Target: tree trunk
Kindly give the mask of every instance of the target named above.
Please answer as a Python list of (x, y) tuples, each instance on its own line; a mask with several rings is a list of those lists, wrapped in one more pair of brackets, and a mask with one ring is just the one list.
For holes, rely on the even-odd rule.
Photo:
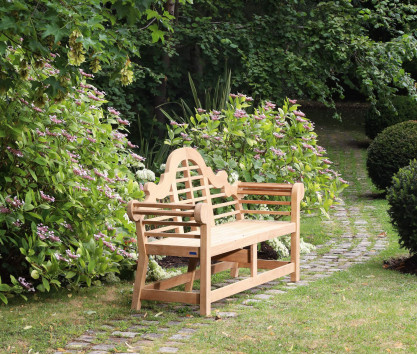
[[(154, 113), (156, 118), (159, 123), (166, 124), (166, 119), (164, 115), (160, 110), (160, 106), (167, 102), (167, 83), (168, 79), (167, 74), (163, 80), (159, 87), (159, 95), (155, 97), (154, 104), (155, 102)], [(165, 6), (165, 10), (169, 12), (172, 15), (176, 16), (176, 20), (178, 17), (178, 13), (179, 5), (178, 1), (172, 0), (168, 0)], [(168, 54), (164, 53), (162, 57), (163, 69), (165, 73), (167, 73), (168, 69), (170, 65), (170, 58)], [(163, 132), (159, 131), (160, 138), (163, 138)]]

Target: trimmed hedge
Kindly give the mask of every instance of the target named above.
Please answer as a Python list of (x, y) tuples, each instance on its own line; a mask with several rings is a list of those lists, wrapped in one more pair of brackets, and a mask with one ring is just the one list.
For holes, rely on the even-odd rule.
[(417, 160), (414, 159), (409, 165), (401, 169), (394, 175), (392, 185), (388, 190), (387, 197), (390, 207), (388, 211), (392, 223), (397, 230), (400, 237), (400, 245), (404, 248), (409, 249), (412, 254), (417, 254)]
[(411, 159), (417, 158), (417, 121), (406, 121), (389, 127), (379, 134), (371, 144), (368, 149), (367, 164), (368, 173), (374, 184), (380, 189), (385, 189), (391, 185), (392, 176), (401, 168), (408, 165)]
[(417, 102), (412, 98), (408, 96), (396, 96), (392, 99), (392, 103), (396, 110), (396, 112), (392, 109), (381, 103), (376, 105), (376, 107), (380, 114), (377, 113), (374, 107), (370, 107), (365, 118), (365, 133), (369, 138), (373, 139), (386, 128), (400, 122), (417, 119)]

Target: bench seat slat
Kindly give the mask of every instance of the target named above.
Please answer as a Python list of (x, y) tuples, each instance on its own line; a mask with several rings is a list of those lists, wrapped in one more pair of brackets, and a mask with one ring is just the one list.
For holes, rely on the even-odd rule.
[[(257, 243), (276, 237), (289, 234), (295, 231), (295, 223), (291, 222), (271, 221), (261, 221), (243, 220), (215, 226), (211, 230), (211, 244), (212, 256), (220, 254), (243, 247)], [(179, 251), (183, 256), (196, 255), (194, 254), (189, 254), (190, 251), (199, 253), (200, 239), (173, 238), (170, 237), (159, 240), (150, 242), (146, 244), (146, 250), (151, 255), (153, 251), (157, 254), (163, 250), (169, 254), (159, 254), (162, 255), (171, 255), (175, 256)]]

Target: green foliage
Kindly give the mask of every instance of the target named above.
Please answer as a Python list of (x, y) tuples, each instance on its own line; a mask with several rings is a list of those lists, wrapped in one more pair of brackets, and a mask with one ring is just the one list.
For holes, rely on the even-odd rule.
[(330, 169), (332, 162), (324, 157), (325, 149), (317, 144), (317, 135), (314, 131), (313, 123), (308, 120), (303, 113), (297, 110), (298, 106), (294, 100), (286, 100), (282, 108), (275, 109), (276, 105), (267, 101), (257, 107), (252, 107), (251, 98), (240, 94), (236, 95), (232, 94), (226, 109), (219, 111), (213, 110), (209, 112), (201, 108), (197, 108), (195, 116), (189, 117), (189, 123), (171, 122), (167, 144), (175, 146), (195, 146), (204, 157), (207, 164), (215, 170), (226, 170), (232, 180), (267, 182), (286, 182), (293, 183), (299, 181), (305, 183), (306, 195), (301, 207), (308, 211), (319, 209), (325, 215), (333, 203), (335, 198), (347, 185), (337, 172)]
[(391, 218), (391, 222), (397, 230), (400, 238), (399, 240), (401, 247), (408, 249), (412, 254), (417, 254), (417, 161), (415, 158), (409, 165), (400, 169), (393, 177), (392, 184), (387, 191), (387, 199), (390, 206), (388, 212)]
[(417, 5), (385, 1), (376, 2), (328, 1), (263, 1), (261, 7), (257, 1), (216, 1), (198, 0), (191, 6), (183, 6), (182, 15), (174, 27), (173, 41), (180, 45), (174, 47), (180, 56), (171, 58), (170, 69), (166, 72), (169, 79), (192, 68), (199, 77), (202, 87), (211, 87), (226, 64), (233, 69), (233, 84), (235, 89), (249, 93), (256, 99), (263, 97), (282, 100), (287, 96), (316, 99), (332, 107), (334, 98), (343, 98), (346, 87), (360, 92), (374, 104), (377, 99), (386, 100), (400, 89), (406, 89), (411, 95), (415, 95), (414, 82), (402, 67), (402, 62), (416, 57), (416, 40), (413, 33), (413, 25), (416, 19)]
[(386, 128), (397, 123), (417, 119), (417, 102), (413, 97), (405, 96), (394, 96), (391, 101), (392, 105), (386, 103), (378, 103), (375, 107), (371, 106), (368, 111), (365, 117), (365, 133), (369, 138), (373, 139)]
[[(126, 201), (131, 198), (140, 199), (144, 196), (140, 184), (148, 180), (135, 178), (143, 171), (143, 158), (131, 151), (132, 144), (126, 139), (128, 122), (120, 117), (118, 112), (110, 107), (106, 113), (100, 106), (105, 103), (105, 94), (83, 80), (76, 83), (74, 93), (68, 94), (61, 100), (52, 99), (44, 92), (35, 102), (29, 101), (39, 82), (50, 82), (60, 76), (54, 66), (55, 62), (51, 59), (41, 69), (32, 64), (26, 80), (5, 92), (0, 103), (0, 235), (0, 299), (6, 303), (9, 294), (35, 290), (49, 291), (51, 287), (91, 285), (98, 282), (104, 276), (135, 265), (134, 225), (128, 221), (125, 211)], [(6, 56), (17, 72), (25, 56), (24, 50), (18, 47), (8, 49)]]
[[(100, 71), (103, 64), (111, 65), (122, 85), (129, 84), (133, 79), (132, 65), (128, 56), (139, 55), (136, 43), (137, 32), (145, 32), (150, 42), (163, 41), (166, 33), (173, 30), (170, 22), (174, 17), (166, 11), (162, 2), (150, 0), (85, 0), (51, 1), (47, 0), (27, 1), (13, 1), (3, 1), (0, 7), (0, 90), (6, 90), (13, 87), (20, 81), (25, 79), (23, 71), (27, 70), (22, 66), (22, 72), (15, 72), (14, 67), (15, 63), (10, 63), (5, 56), (6, 50), (10, 46), (21, 45), (23, 60), (29, 63), (34, 61), (39, 69), (52, 54), (59, 56), (55, 61), (55, 67), (61, 71), (56, 78), (49, 78), (48, 82), (35, 80), (34, 84), (41, 86), (49, 83), (47, 90), (50, 97), (60, 95), (76, 83), (75, 77), (82, 77), (77, 68), (85, 62), (94, 73)], [(72, 81), (71, 86), (62, 78), (71, 75)], [(138, 26), (145, 22), (146, 26)]]
[(387, 128), (380, 133), (371, 144), (368, 149), (366, 163), (369, 176), (377, 188), (381, 189), (385, 189), (391, 185), (393, 175), (401, 168), (408, 165), (411, 159), (417, 158), (417, 121), (406, 121), (394, 125)]

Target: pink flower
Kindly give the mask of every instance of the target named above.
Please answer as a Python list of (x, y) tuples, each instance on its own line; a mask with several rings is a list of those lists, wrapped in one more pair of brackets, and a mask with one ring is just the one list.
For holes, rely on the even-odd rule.
[(205, 113), (206, 111), (206, 110), (201, 108), (197, 108), (197, 112), (200, 113)]
[(328, 164), (328, 165), (332, 164), (332, 161), (331, 161), (327, 159), (323, 159), (323, 161), (322, 159), (323, 163)]
[(17, 208), (18, 208), (24, 204), (24, 202), (20, 200), (19, 201), (16, 195), (13, 199), (13, 200), (9, 197), (8, 197), (4, 200), (9, 203), (12, 207), (16, 209)]
[(21, 277), (19, 277), (18, 280), (21, 285), (29, 291), (31, 292), (35, 292), (35, 290), (32, 286), (32, 284), (26, 281), (25, 278)]
[(94, 76), (93, 74), (89, 74), (85, 72), (81, 69), (80, 70), (81, 75), (82, 75), (89, 78), (93, 78)]
[[(66, 137), (69, 142), (74, 142), (77, 138), (78, 137), (74, 135), (74, 136), (70, 134), (63, 129), (61, 132), (61, 134), (65, 137)], [(78, 157), (79, 159), (79, 156)]]
[(64, 120), (60, 120), (56, 118), (56, 115), (51, 116), (51, 115), (49, 116), (52, 122), (56, 124), (65, 123), (65, 121)]
[(139, 148), (137, 147), (139, 146), (135, 145), (129, 141), (127, 141), (127, 145), (131, 148)]
[(109, 107), (108, 109), (109, 113), (113, 114), (114, 115), (119, 116), (120, 114), (120, 112), (116, 110), (112, 107)]
[(35, 111), (42, 113), (44, 111), (42, 109), (32, 104), (32, 109)]
[(297, 100), (293, 99), (289, 99), (289, 102), (292, 104), (296, 104)]
[(23, 153), (21, 151), (14, 149), (9, 146), (8, 145), (7, 150), (8, 150), (13, 154), (18, 157), (23, 157)]
[(239, 96), (235, 94), (230, 94), (229, 96), (233, 98), (237, 98)]
[(0, 213), (5, 214), (11, 213), (12, 212), (9, 208), (2, 206), (0, 206)]
[(343, 183), (344, 184), (349, 184), (349, 182), (341, 178), (339, 178), (339, 181)]
[(299, 111), (293, 111), (293, 112), (296, 116), (305, 117), (305, 114), (303, 112)]
[(80, 257), (80, 255), (76, 254), (74, 254), (70, 251), (72, 250), (67, 249), (66, 252), (67, 255), (72, 259), (76, 259)]
[(39, 136), (43, 136), (41, 137), (46, 136), (46, 133), (39, 130), (39, 128), (36, 128), (36, 134)]
[(86, 96), (89, 96), (87, 97), (95, 101), (101, 101), (103, 100), (97, 97), (91, 93), (90, 93)]
[(97, 141), (97, 140), (91, 137), (86, 137), (87, 139), (88, 140), (93, 143), (96, 143)]
[(47, 201), (50, 202), (54, 202), (55, 200), (55, 198), (45, 194), (44, 193), (43, 191), (40, 191), (40, 194), (42, 199)]
[(273, 147), (270, 148), (270, 149), (276, 156), (281, 157), (285, 156), (287, 154), (280, 149), (277, 149)]
[(131, 153), (131, 156), (135, 159), (139, 161), (144, 161), (145, 159), (145, 158), (134, 153)]
[(69, 260), (61, 256), (60, 254), (56, 253), (54, 255), (57, 260), (60, 261), (64, 261), (68, 263), (70, 262)]
[(295, 169), (293, 167), (289, 166), (287, 166), (288, 171), (293, 172), (295, 172)]
[(117, 122), (120, 124), (125, 125), (130, 125), (130, 122), (127, 120), (123, 120), (119, 118), (117, 118)]
[(246, 111), (239, 109), (237, 109), (234, 114), (234, 117), (239, 118), (247, 117), (247, 115)]
[(273, 134), (275, 137), (279, 139), (284, 138), (284, 134), (279, 133), (275, 132)]

